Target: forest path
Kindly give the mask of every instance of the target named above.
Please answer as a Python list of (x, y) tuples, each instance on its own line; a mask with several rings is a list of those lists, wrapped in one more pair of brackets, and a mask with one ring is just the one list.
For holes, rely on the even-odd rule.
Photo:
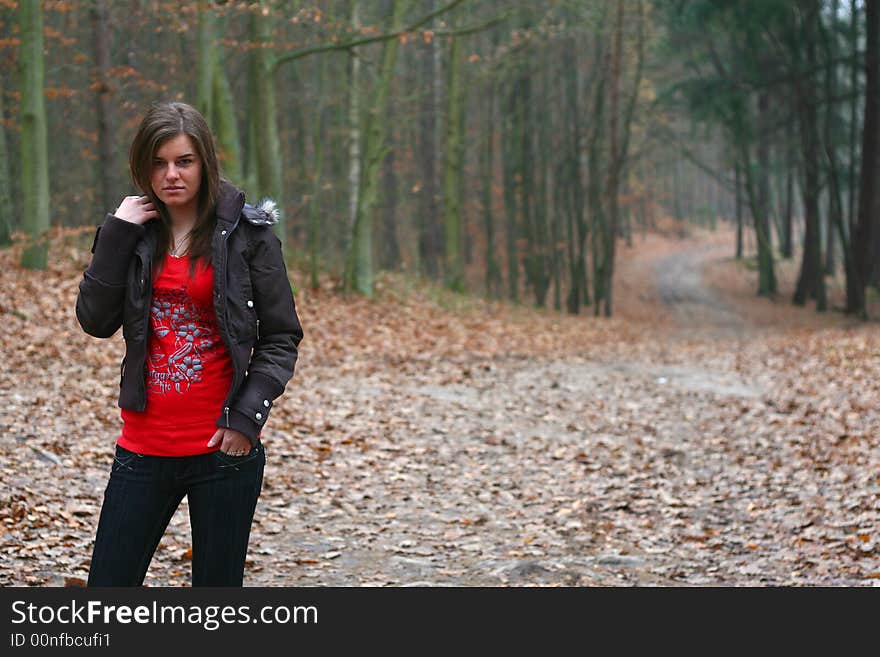
[[(615, 281), (615, 317), (609, 319), (493, 307), (468, 298), (464, 309), (394, 291), (371, 302), (303, 292), (298, 299), (306, 335), (296, 377), (275, 407), (264, 437), (268, 464), (251, 536), (245, 584), (274, 586), (677, 585), (869, 585), (880, 580), (880, 444), (880, 370), (877, 326), (814, 331), (817, 322), (847, 326), (841, 319), (756, 298), (741, 266), (729, 262), (729, 234), (676, 240), (649, 235), (621, 253)], [(6, 496), (0, 510), (0, 585), (58, 585), (84, 578), (119, 423), (116, 402), (119, 348), (83, 335), (70, 314), (84, 261), (61, 264), (49, 273), (20, 271), (0, 252), (0, 325), (0, 353), (12, 375), (0, 384), (0, 402), (8, 412), (0, 421), (0, 463)], [(150, 586), (187, 585), (191, 558), (188, 511), (185, 501), (172, 520), (146, 577)]]
[(742, 337), (752, 327), (746, 316), (706, 282), (702, 271), (706, 266), (729, 255), (730, 245), (709, 243), (687, 248), (678, 253), (665, 256), (654, 265), (655, 277), (654, 282), (659, 298), (669, 309), (678, 328), (683, 331), (730, 338)]
[[(331, 425), (350, 423), (359, 417), (382, 430), (341, 457), (335, 444), (323, 465), (308, 477), (310, 454), (289, 462), (301, 474), (303, 495), (282, 508), (270, 554), (293, 549), (298, 562), (277, 563), (253, 577), (260, 584), (436, 586), (505, 585), (640, 585), (870, 584), (879, 566), (871, 544), (851, 550), (840, 529), (863, 531), (877, 523), (876, 484), (855, 492), (844, 480), (867, 482), (871, 473), (834, 471), (841, 481), (819, 496), (812, 478), (814, 456), (798, 432), (778, 428), (790, 419), (778, 411), (778, 365), (765, 356), (763, 340), (774, 328), (755, 320), (756, 309), (725, 294), (704, 275), (730, 256), (730, 241), (703, 242), (663, 241), (662, 248), (639, 253), (626, 264), (625, 285), (643, 290), (641, 307), (626, 307), (628, 314), (657, 317), (653, 338), (603, 357), (506, 357), (453, 359), (405, 374), (382, 368), (366, 376), (340, 376), (332, 370), (322, 371), (311, 384), (333, 403)], [(828, 544), (846, 546), (831, 559)]]

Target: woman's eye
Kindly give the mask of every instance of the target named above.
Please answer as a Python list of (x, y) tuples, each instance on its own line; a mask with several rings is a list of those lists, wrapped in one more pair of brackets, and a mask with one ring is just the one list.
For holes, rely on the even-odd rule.
[(192, 163), (192, 159), (188, 158), (182, 160), (180, 160), (180, 164), (184, 165), (188, 165)]

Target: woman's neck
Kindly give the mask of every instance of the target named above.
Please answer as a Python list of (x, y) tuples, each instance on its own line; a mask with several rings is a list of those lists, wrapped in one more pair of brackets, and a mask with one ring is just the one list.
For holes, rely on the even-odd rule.
[(192, 231), (196, 223), (197, 218), (195, 214), (177, 212), (179, 213), (176, 214), (169, 209), (170, 221), (169, 231), (176, 237), (184, 235)]

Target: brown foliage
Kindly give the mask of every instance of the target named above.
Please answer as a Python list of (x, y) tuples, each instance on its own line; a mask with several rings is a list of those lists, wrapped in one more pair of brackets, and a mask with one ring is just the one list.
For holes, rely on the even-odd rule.
[[(695, 316), (659, 300), (654, 276), (663, 264), (706, 243), (677, 242), (653, 235), (620, 257), (618, 318), (569, 317), (454, 295), (392, 275), (380, 278), (376, 300), (344, 299), (333, 293), (331, 282), (296, 297), (305, 332), (298, 373), (276, 405), (264, 436), (269, 462), (252, 538), (246, 581), (265, 585), (450, 583), (455, 584), (869, 584), (880, 578), (880, 402), (880, 332), (875, 324), (853, 324), (837, 315), (816, 319), (813, 310), (740, 302), (738, 292), (750, 283), (724, 274), (723, 244), (706, 256), (704, 277), (743, 320), (732, 336), (722, 324), (729, 317), (711, 306)], [(119, 422), (116, 398), (121, 336), (103, 342), (82, 334), (73, 313), (77, 285), (89, 258), (92, 230), (52, 232), (51, 267), (43, 273), (18, 268), (19, 246), (0, 252), (0, 353), (6, 368), (0, 382), (3, 500), (0, 510), (0, 584), (82, 584)], [(191, 560), (186, 513), (181, 510), (171, 523), (148, 576), (148, 584), (186, 584)]]

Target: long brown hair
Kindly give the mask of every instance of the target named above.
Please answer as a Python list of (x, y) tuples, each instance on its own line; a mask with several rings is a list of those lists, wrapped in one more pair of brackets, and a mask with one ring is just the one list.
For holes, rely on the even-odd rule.
[(193, 229), (188, 252), (192, 259), (191, 274), (199, 262), (210, 263), (212, 234), (216, 221), (215, 211), (220, 185), (220, 173), (212, 134), (204, 117), (192, 106), (181, 102), (153, 103), (142, 121), (130, 147), (129, 164), (132, 180), (137, 187), (148, 196), (159, 214), (155, 260), (160, 269), (170, 245), (170, 217), (166, 206), (156, 195), (152, 188), (151, 173), (155, 154), (164, 142), (181, 134), (185, 134), (192, 140), (201, 162), (201, 181), (197, 202), (197, 218)]

